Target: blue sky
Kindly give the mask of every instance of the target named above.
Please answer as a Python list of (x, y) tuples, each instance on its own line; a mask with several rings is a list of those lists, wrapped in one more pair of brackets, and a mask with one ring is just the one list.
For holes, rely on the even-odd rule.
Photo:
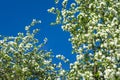
[[(71, 52), (72, 51), (71, 44), (68, 40), (69, 36), (69, 33), (65, 32), (63, 32), (60, 25), (54, 26), (50, 26), (50, 22), (55, 21), (55, 15), (51, 14), (47, 12), (47, 9), (52, 7), (55, 6), (54, 1), (55, 0), (1, 0), (0, 3), (0, 34), (2, 35), (13, 36), (11, 35), (16, 36), (18, 32), (24, 32), (24, 28), (27, 24), (28, 26), (32, 20), (33, 19), (38, 19), (42, 21), (42, 23), (34, 27), (36, 28), (40, 28), (40, 32), (37, 37), (40, 41), (44, 39), (44, 37), (46, 37), (48, 38), (48, 42), (46, 46), (45, 45), (45, 49), (50, 50), (51, 48), (54, 54), (59, 54), (59, 53), (64, 55), (68, 58), (73, 62), (75, 59), (75, 55), (72, 55)], [(63, 67), (67, 69), (69, 67), (65, 65)], [(54, 62), (58, 63), (57, 59), (56, 61), (55, 59)]]

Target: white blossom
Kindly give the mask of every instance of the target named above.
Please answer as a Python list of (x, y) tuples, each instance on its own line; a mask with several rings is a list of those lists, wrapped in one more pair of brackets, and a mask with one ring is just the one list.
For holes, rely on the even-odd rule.
[(30, 26), (25, 26), (25, 30), (29, 30)]
[(80, 60), (84, 58), (85, 57), (81, 54), (76, 56), (78, 61), (79, 60)]
[(29, 69), (26, 67), (21, 69), (23, 70), (21, 71), (25, 72)]
[(61, 76), (65, 74), (65, 70), (60, 70), (60, 74)]
[(34, 46), (30, 43), (27, 43), (25, 47), (25, 48), (29, 49), (30, 48)]

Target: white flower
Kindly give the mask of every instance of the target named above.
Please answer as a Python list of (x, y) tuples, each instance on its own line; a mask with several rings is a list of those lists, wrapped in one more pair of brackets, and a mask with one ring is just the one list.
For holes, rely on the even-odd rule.
[(105, 57), (105, 55), (101, 55), (103, 56), (100, 58), (104, 59)]
[(117, 45), (118, 41), (118, 39), (116, 37), (114, 40), (114, 44)]
[(74, 64), (73, 69), (77, 69), (77, 65), (75, 65)]
[(98, 28), (99, 27), (103, 26), (103, 24), (98, 24)]
[(111, 61), (113, 59), (110, 57), (106, 57), (107, 60)]
[(56, 55), (56, 58), (58, 58), (62, 55)]
[(44, 64), (48, 64), (52, 61), (45, 60), (44, 59)]
[(78, 65), (80, 63), (77, 61), (73, 64)]
[(117, 71), (116, 74), (116, 76), (120, 76), (120, 71)]
[(99, 56), (102, 54), (98, 52), (97, 53), (96, 52), (94, 58), (97, 60), (101, 60), (98, 58), (102, 56)]
[(98, 53), (99, 56), (102, 56), (102, 52), (100, 50)]
[(25, 26), (25, 30), (29, 30), (30, 26)]
[(107, 80), (109, 77), (109, 73), (110, 75), (111, 71), (110, 69), (105, 69), (104, 73), (105, 72), (104, 78), (105, 77)]
[(23, 37), (24, 35), (24, 33), (20, 33), (19, 31), (18, 36)]
[(76, 56), (77, 58), (77, 60), (80, 60), (85, 57), (81, 54)]
[(4, 42), (4, 40), (0, 40), (0, 44), (3, 44)]
[(10, 50), (12, 52), (16, 51), (13, 49), (15, 48), (10, 47), (9, 51)]
[(29, 69), (26, 67), (21, 69), (23, 70), (21, 71), (25, 72)]
[(117, 53), (117, 59), (120, 60), (120, 53)]
[(62, 60), (65, 60), (65, 57), (62, 55), (56, 55), (56, 58), (58, 58)]
[(107, 4), (104, 2), (100, 2), (100, 7), (102, 7)]
[(118, 29), (114, 32), (119, 33), (120, 33), (120, 30)]
[(91, 36), (90, 35), (89, 33), (84, 35), (87, 37)]
[(38, 20), (34, 19), (33, 20), (32, 22), (36, 22)]
[(80, 47), (78, 50), (79, 53), (82, 53), (83, 49)]
[(109, 50), (110, 53), (113, 53), (113, 50)]
[(109, 44), (111, 45), (113, 45), (116, 44), (112, 41), (111, 40)]
[(55, 68), (52, 66), (49, 67), (51, 71), (52, 70)]
[(73, 63), (70, 63), (70, 68), (74, 67), (73, 66)]
[(112, 70), (109, 76), (109, 78), (115, 80), (115, 70)]
[(89, 53), (89, 56), (93, 56), (93, 54), (91, 53)]
[(107, 43), (103, 43), (103, 46), (106, 47), (107, 47)]
[(9, 41), (8, 44), (11, 45), (17, 45), (17, 43), (13, 41)]
[(98, 71), (99, 75), (102, 76), (103, 76), (103, 73), (100, 71)]
[(64, 0), (62, 3), (62, 6), (65, 7), (66, 7), (68, 0)]
[(86, 77), (92, 77), (93, 75), (91, 71), (86, 71), (85, 74)]
[(53, 6), (51, 9), (48, 9), (48, 12), (54, 13), (55, 9)]
[(23, 48), (24, 44), (25, 43), (20, 43), (19, 46), (19, 48)]
[(61, 78), (59, 77), (55, 80), (61, 80)]
[(61, 12), (63, 17), (66, 17), (67, 11), (66, 10), (62, 10)]
[(112, 67), (116, 69), (117, 67), (115, 64), (111, 64), (114, 66)]
[(65, 62), (69, 62), (69, 59), (66, 59)]
[[(89, 6), (90, 9), (93, 5), (93, 3), (90, 3)], [(80, 2), (80, 1), (79, 0), (79, 2)]]
[(60, 62), (59, 61), (58, 67), (61, 68), (62, 67), (62, 63)]
[(73, 8), (77, 5), (74, 3), (72, 3), (71, 6)]
[(23, 39), (23, 41), (25, 41), (30, 37), (27, 36), (26, 35)]
[(65, 74), (65, 70), (61, 70), (60, 73), (61, 76)]

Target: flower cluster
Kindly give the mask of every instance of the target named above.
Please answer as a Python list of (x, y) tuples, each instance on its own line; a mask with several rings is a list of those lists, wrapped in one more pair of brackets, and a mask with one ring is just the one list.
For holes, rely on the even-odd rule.
[[(1, 40), (0, 41), (0, 79), (3, 80), (3, 79), (6, 80), (26, 80), (30, 79), (34, 80), (36, 79), (43, 80), (53, 80), (57, 79), (57, 76), (58, 72), (54, 69), (58, 66), (57, 65), (52, 63), (53, 56), (52, 55), (52, 51), (42, 50), (41, 48), (46, 44), (47, 40), (45, 37), (44, 42), (39, 44), (38, 39), (35, 38), (36, 33), (40, 30), (38, 29), (34, 29), (32, 33), (30, 32), (30, 28), (36, 24), (42, 22), (35, 19), (33, 19), (32, 23), (29, 25), (25, 27), (26, 33), (27, 34), (21, 33), (19, 31), (18, 36), (14, 37), (13, 36), (9, 37), (4, 36), (0, 36)], [(63, 72), (65, 71), (61, 70), (59, 71), (61, 75), (65, 73)]]

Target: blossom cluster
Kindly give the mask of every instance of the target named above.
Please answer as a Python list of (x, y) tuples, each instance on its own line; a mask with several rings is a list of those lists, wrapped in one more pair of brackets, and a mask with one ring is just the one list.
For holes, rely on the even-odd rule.
[(56, 70), (55, 69), (59, 67), (60, 66), (53, 63), (52, 64), (53, 54), (52, 56), (52, 51), (43, 50), (42, 47), (46, 44), (47, 40), (47, 38), (45, 38), (43, 43), (39, 43), (38, 39), (35, 38), (36, 33), (38, 33), (39, 29), (34, 29), (32, 32), (30, 31), (31, 27), (32, 27), (38, 23), (41, 23), (41, 21), (34, 19), (33, 19), (32, 23), (29, 25), (25, 27), (26, 33), (20, 33), (20, 31), (16, 37), (10, 36), (9, 37), (3, 36), (1, 34), (0, 39), (1, 37), (0, 44), (0, 79), (3, 80), (30, 80), (28, 79), (36, 80), (34, 79), (41, 80), (53, 80), (58, 79), (58, 74), (64, 74), (64, 70), (63, 69), (59, 70), (59, 72)]

